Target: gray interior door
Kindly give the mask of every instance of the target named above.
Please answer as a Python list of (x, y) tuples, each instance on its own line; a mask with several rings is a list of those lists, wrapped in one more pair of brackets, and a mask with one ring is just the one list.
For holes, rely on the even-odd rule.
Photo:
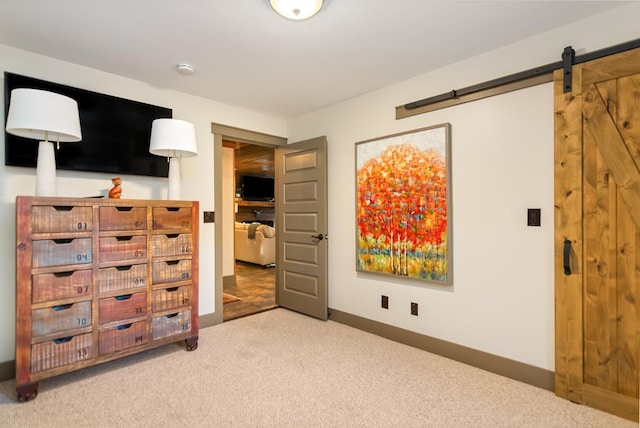
[(326, 158), (326, 137), (319, 137), (309, 140), (292, 144), (276, 149), (275, 159), (276, 175), (276, 234), (277, 238), (276, 297), (277, 305), (324, 320), (328, 319), (327, 278), (327, 187)]

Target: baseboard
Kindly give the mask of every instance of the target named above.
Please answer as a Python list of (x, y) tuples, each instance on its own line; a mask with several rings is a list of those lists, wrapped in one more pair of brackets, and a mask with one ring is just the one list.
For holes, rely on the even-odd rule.
[(0, 382), (8, 380), (15, 378), (15, 362), (16, 361), (13, 360), (9, 361), (0, 363)]
[(344, 324), (391, 340), (411, 346), (500, 375), (554, 392), (554, 372), (456, 344), (427, 336), (400, 328), (333, 309), (330, 309), (330, 320)]
[(210, 314), (202, 315), (199, 317), (199, 328), (204, 328), (213, 326), (222, 323), (222, 317), (220, 313), (218, 313), (222, 311), (217, 311), (215, 312)]

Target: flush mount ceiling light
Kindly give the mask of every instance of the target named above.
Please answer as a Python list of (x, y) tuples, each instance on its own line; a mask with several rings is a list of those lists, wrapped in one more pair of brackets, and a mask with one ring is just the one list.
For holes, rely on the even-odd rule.
[(176, 69), (180, 74), (185, 75), (190, 75), (194, 74), (195, 70), (193, 66), (189, 64), (184, 63), (176, 65)]
[(324, 1), (322, 0), (270, 0), (271, 7), (280, 15), (288, 19), (295, 20), (304, 20), (310, 18), (319, 12), (323, 5)]

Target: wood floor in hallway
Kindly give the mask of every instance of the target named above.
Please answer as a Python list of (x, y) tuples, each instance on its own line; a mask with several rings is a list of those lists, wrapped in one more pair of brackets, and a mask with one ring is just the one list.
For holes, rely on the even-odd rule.
[(275, 267), (265, 267), (246, 262), (236, 261), (235, 270), (235, 284), (224, 284), (223, 289), (225, 293), (235, 296), (240, 300), (225, 303), (223, 307), (223, 321), (227, 321), (245, 316), (250, 315), (272, 309), (277, 307), (275, 300)]

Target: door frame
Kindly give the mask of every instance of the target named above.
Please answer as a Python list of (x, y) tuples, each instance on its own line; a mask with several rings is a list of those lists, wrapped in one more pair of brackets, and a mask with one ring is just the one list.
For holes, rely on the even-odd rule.
[(282, 146), (286, 146), (288, 142), (287, 138), (239, 128), (217, 123), (211, 123), (211, 131), (214, 137), (213, 163), (214, 171), (214, 212), (217, 211), (216, 218), (214, 222), (214, 251), (215, 287), (214, 291), (215, 301), (215, 310), (213, 318), (213, 325), (223, 323), (223, 262), (222, 257), (223, 249), (222, 206), (223, 202), (222, 197), (222, 143), (223, 139), (228, 139), (236, 141), (276, 148)]

